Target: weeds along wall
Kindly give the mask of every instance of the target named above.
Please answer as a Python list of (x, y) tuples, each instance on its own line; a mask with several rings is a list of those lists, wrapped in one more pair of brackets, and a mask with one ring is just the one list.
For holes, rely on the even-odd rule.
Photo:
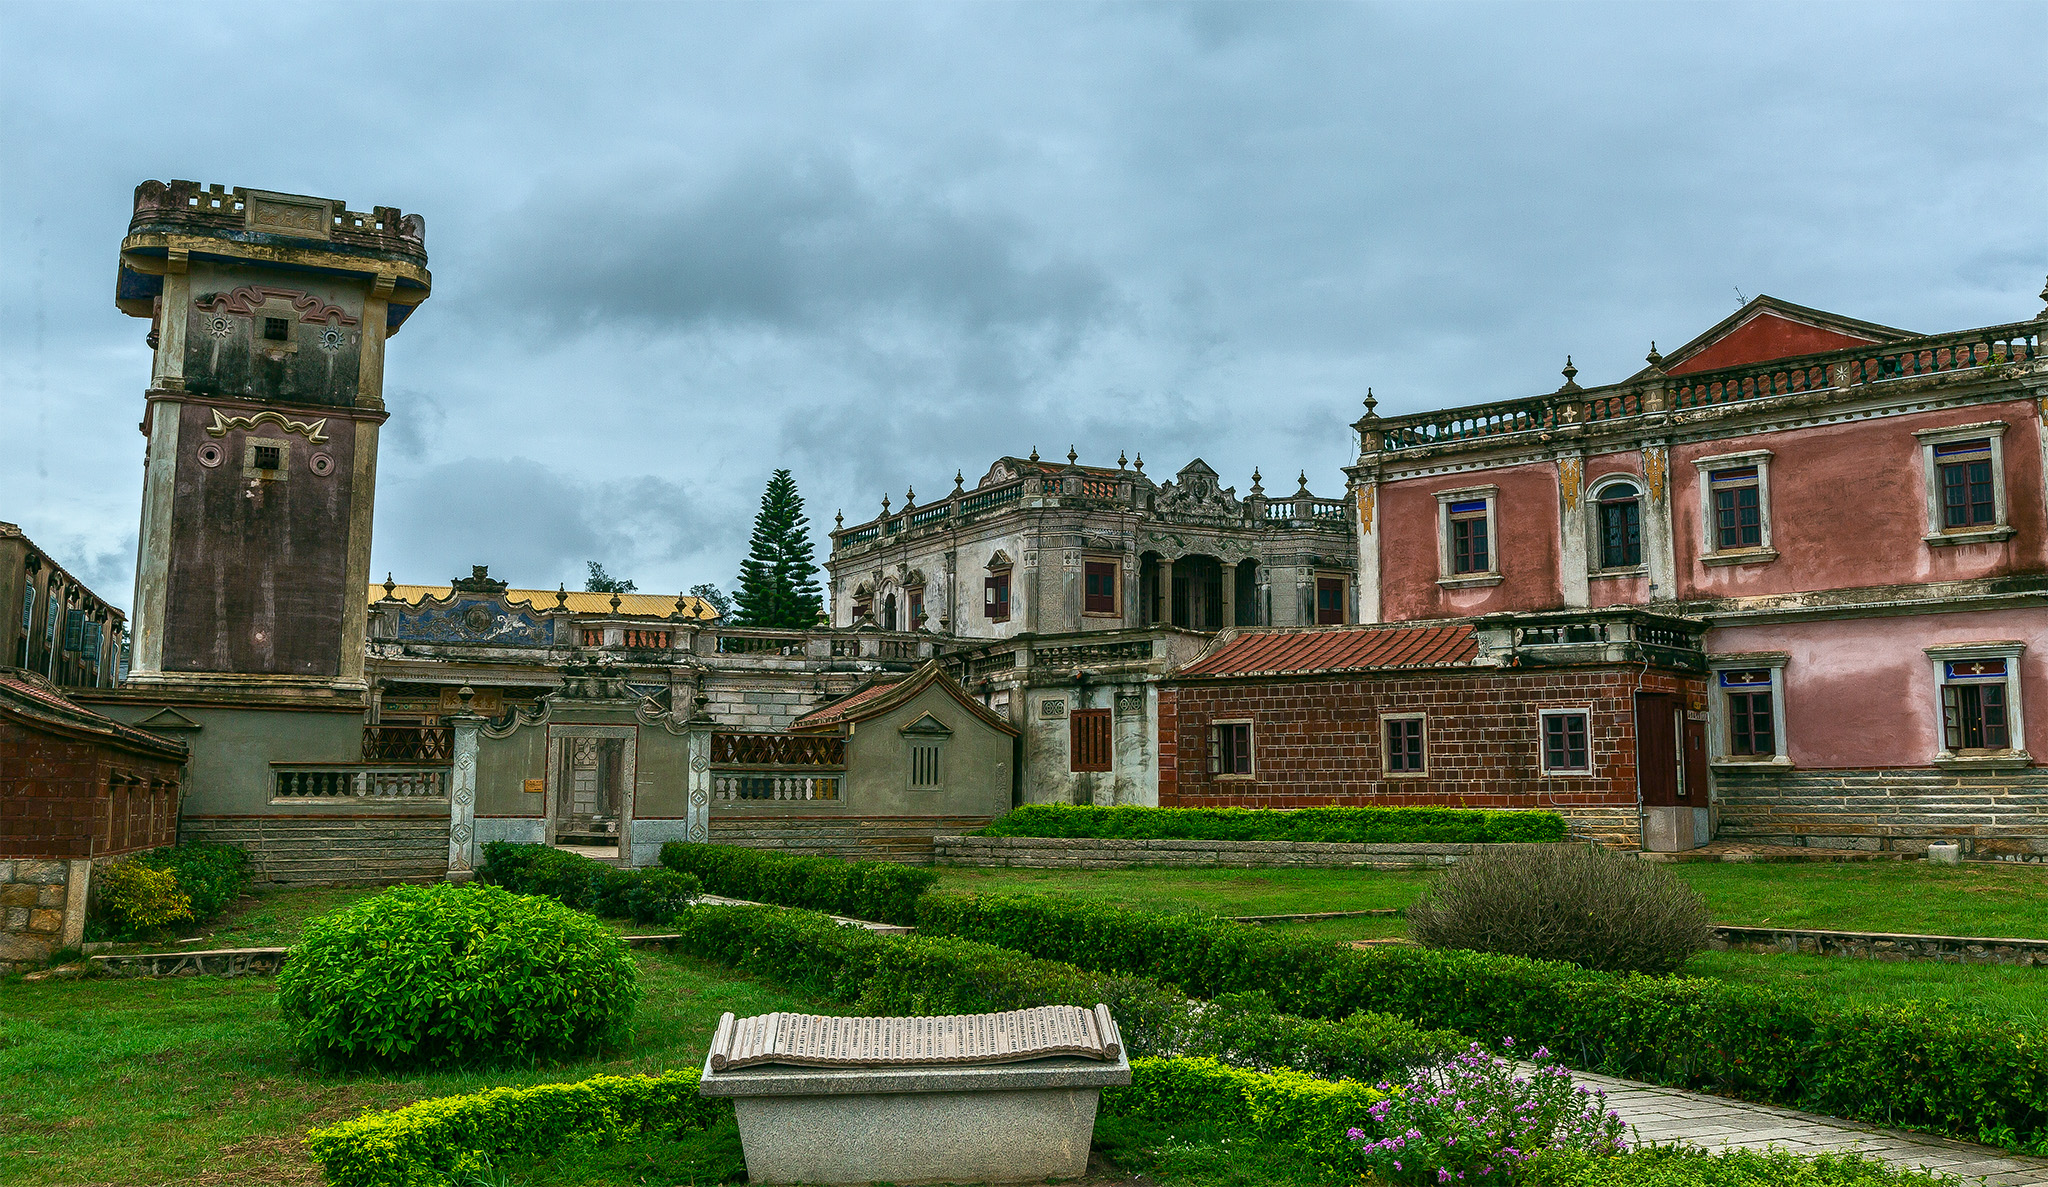
[(979, 896), (936, 892), (919, 900), (918, 932), (974, 940), (1111, 974), (1158, 978), (1201, 998), (1254, 989), (1269, 992), (1280, 1010), (1311, 1018), (1337, 1018), (1368, 1009), (1497, 1041), (1503, 1036), (1547, 1045), (1572, 1067), (1895, 1125), (1922, 1126), (1996, 1144), (2048, 1152), (2048, 1032), (1921, 1001), (1883, 1007), (1835, 1005), (1810, 994), (1773, 991), (1703, 979), (1594, 973), (1568, 965), (1459, 951), (1404, 949), (1349, 950), (1207, 916), (1155, 914), (1046, 896)]

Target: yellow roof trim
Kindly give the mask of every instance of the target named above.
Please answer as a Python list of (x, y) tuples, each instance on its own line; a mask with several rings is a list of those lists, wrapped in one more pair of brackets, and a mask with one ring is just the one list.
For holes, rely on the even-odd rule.
[[(622, 617), (670, 617), (676, 613), (676, 597), (667, 595), (629, 593), (617, 595), (620, 605), (616, 613)], [(613, 615), (610, 593), (571, 591), (566, 594), (567, 610), (580, 615)], [(427, 585), (395, 584), (391, 596), (410, 605), (417, 605), (428, 599), (447, 599), (452, 592), (452, 585)], [(536, 610), (545, 611), (556, 608), (558, 591), (508, 588), (502, 594), (510, 603), (529, 602)], [(685, 595), (683, 599), (685, 616), (710, 621), (720, 617), (715, 608), (700, 598)], [(386, 597), (383, 583), (371, 583), (368, 587), (370, 604), (375, 605)]]

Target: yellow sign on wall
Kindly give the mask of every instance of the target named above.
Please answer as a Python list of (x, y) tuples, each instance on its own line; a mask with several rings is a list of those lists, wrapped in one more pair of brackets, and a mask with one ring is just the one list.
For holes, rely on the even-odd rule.
[(526, 779), (524, 783), (524, 793), (538, 795), (544, 793), (544, 779)]

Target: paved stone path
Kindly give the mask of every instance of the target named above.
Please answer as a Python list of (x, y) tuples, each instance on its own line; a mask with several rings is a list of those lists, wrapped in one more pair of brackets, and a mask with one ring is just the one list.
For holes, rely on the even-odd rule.
[(1678, 1142), (1707, 1149), (1779, 1147), (1800, 1154), (1856, 1153), (1905, 1167), (1931, 1170), (1998, 1187), (2048, 1187), (2048, 1160), (2018, 1156), (1991, 1147), (1757, 1104), (1585, 1073), (1574, 1073), (1574, 1082), (1606, 1092), (1608, 1106), (1635, 1128), (1642, 1142)]

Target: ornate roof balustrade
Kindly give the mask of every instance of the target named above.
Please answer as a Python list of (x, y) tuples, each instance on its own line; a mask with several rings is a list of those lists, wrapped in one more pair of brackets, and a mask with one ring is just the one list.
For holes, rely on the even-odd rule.
[(367, 213), (347, 210), (339, 200), (280, 194), (178, 180), (166, 183), (151, 180), (141, 183), (135, 190), (130, 234), (153, 228), (180, 228), (204, 233), (222, 231), (278, 235), (292, 238), (317, 239), (417, 257), (424, 264), (424, 220), (418, 215), (404, 215), (398, 208), (378, 206)]
[(1572, 383), (1553, 394), (1396, 417), (1380, 417), (1371, 411), (1356, 424), (1364, 454), (1496, 441), (1516, 435), (1612, 422), (1649, 414), (1713, 408), (1802, 393), (1839, 393), (1846, 399), (1877, 384), (2040, 360), (2040, 333), (2047, 318), (1915, 338), (1711, 371), (1669, 376), (1653, 368), (1619, 384), (1583, 389)]

